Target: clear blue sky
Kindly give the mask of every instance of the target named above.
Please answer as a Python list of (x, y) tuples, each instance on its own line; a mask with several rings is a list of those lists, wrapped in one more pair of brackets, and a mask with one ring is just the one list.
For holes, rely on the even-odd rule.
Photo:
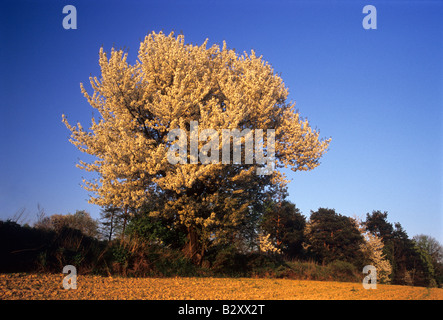
[[(86, 209), (97, 219), (100, 208), (87, 203), (88, 193), (80, 187), (81, 178), (87, 174), (74, 166), (84, 155), (68, 142), (69, 132), (60, 120), (63, 112), (71, 122), (80, 121), (85, 127), (89, 124), (93, 110), (80, 93), (79, 82), (87, 84), (89, 75), (99, 76), (98, 51), (102, 45), (107, 52), (112, 46), (128, 49), (130, 61), (135, 61), (140, 41), (150, 31), (183, 32), (186, 42), (200, 44), (208, 37), (211, 44), (224, 41), (239, 52), (254, 50), (272, 64), (290, 90), (290, 99), (296, 101), (298, 109), (324, 137), (332, 137), (330, 148), (319, 167), (310, 172), (290, 173), (289, 197), (308, 218), (311, 211), (321, 207), (335, 208), (340, 214), (363, 216), (373, 210), (388, 211), (388, 221), (401, 223), (410, 237), (420, 233), (428, 234), (443, 242), (442, 180), (443, 38), (443, 1), (144, 1), (58, 1), (2, 1), (0, 5), (0, 93), (0, 219), (6, 219), (22, 208), (26, 208), (29, 220), (34, 220), (38, 202), (48, 215)], [(377, 7), (377, 30), (366, 30), (362, 28), (363, 8), (367, 3)], [(78, 14), (77, 30), (64, 30), (62, 8), (67, 4), (75, 5)]]

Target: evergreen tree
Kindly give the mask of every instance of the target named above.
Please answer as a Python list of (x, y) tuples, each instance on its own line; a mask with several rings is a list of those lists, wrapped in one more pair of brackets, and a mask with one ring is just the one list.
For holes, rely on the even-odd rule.
[(434, 237), (422, 234), (413, 237), (413, 239), (417, 247), (418, 247), (425, 251), (430, 257), (434, 272), (436, 283), (439, 287), (443, 285), (443, 247)]
[(279, 202), (273, 202), (269, 203), (262, 218), (260, 226), (264, 233), (270, 235), (270, 238), (278, 249), (289, 259), (302, 258), (303, 253), (303, 249), (302, 245), (304, 241), (304, 229), (307, 221), (298, 208), (292, 203), (286, 200)]
[(363, 238), (356, 226), (351, 218), (336, 213), (334, 209), (320, 208), (316, 212), (311, 211), (311, 215), (305, 230), (306, 242), (305, 247), (312, 256), (318, 261), (322, 263), (328, 263), (337, 260), (347, 261), (359, 267), (362, 266), (363, 258), (360, 247), (363, 242)]
[(386, 256), (392, 266), (392, 274), (391, 278), (393, 284), (416, 285), (424, 286), (435, 285), (435, 272), (430, 255), (416, 244), (413, 240), (409, 238), (406, 232), (399, 222), (393, 224), (387, 221), (388, 212), (374, 211), (370, 215), (368, 212), (364, 224), (368, 230), (380, 236), (383, 242), (384, 246), (383, 252)]

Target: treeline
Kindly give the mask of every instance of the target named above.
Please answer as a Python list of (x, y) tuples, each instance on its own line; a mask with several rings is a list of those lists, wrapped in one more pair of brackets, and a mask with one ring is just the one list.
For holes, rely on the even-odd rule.
[(201, 237), (212, 244), (200, 247), (206, 248), (197, 264), (184, 251), (189, 240), (183, 226), (171, 220), (150, 215), (145, 211), (130, 215), (119, 209), (110, 207), (102, 209), (100, 220), (93, 220), (86, 211), (78, 211), (74, 214), (45, 216), (41, 215), (33, 226), (19, 224), (10, 220), (0, 222), (0, 272), (61, 272), (63, 266), (71, 264), (77, 267), (79, 273), (132, 276), (268, 276), (323, 280), (362, 281), (362, 267), (369, 264), (376, 266), (378, 282), (385, 283), (424, 286), (443, 286), (443, 249), (436, 239), (425, 235), (418, 235), (411, 239), (399, 223), (388, 222), (388, 212), (375, 211), (367, 213), (364, 221), (339, 214), (333, 209), (321, 208), (312, 212), (308, 220), (290, 201), (269, 202), (260, 213), (250, 211), (251, 218), (235, 232), (228, 233), (224, 242), (212, 235)]

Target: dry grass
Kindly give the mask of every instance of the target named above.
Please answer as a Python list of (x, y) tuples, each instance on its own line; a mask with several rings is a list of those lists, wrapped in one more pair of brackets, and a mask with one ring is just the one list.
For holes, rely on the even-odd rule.
[(62, 284), (64, 274), (0, 274), (0, 299), (6, 300), (13, 299), (58, 299), (71, 300), (86, 299), (91, 300), (98, 299), (102, 300), (115, 299), (183, 299), (187, 300), (200, 299), (247, 300), (251, 299), (264, 300), (281, 300), (304, 299), (310, 300), (325, 299), (337, 300), (341, 299), (388, 300), (420, 300), (424, 299), (443, 300), (443, 289), (388, 285), (378, 285), (376, 290), (367, 290), (363, 288), (361, 283), (355, 283), (277, 279), (225, 278), (116, 278), (79, 275), (77, 279), (77, 290), (64, 290)]

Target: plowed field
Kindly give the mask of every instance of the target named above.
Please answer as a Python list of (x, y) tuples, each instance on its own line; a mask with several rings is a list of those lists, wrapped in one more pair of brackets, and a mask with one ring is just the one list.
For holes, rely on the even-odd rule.
[(361, 283), (332, 282), (280, 279), (223, 278), (117, 278), (79, 275), (77, 279), (77, 289), (63, 290), (63, 282), (64, 274), (57, 275), (51, 274), (0, 274), (0, 299), (6, 300), (13, 299), (52, 299), (84, 299), (91, 300), (98, 299), (102, 300), (115, 299), (183, 299), (187, 300), (198, 299), (248, 300), (253, 299), (261, 300), (324, 299), (338, 300), (342, 299), (385, 300), (403, 300), (407, 299), (418, 300), (426, 299), (437, 300), (443, 300), (443, 289), (389, 285), (377, 285), (377, 289), (364, 289)]

